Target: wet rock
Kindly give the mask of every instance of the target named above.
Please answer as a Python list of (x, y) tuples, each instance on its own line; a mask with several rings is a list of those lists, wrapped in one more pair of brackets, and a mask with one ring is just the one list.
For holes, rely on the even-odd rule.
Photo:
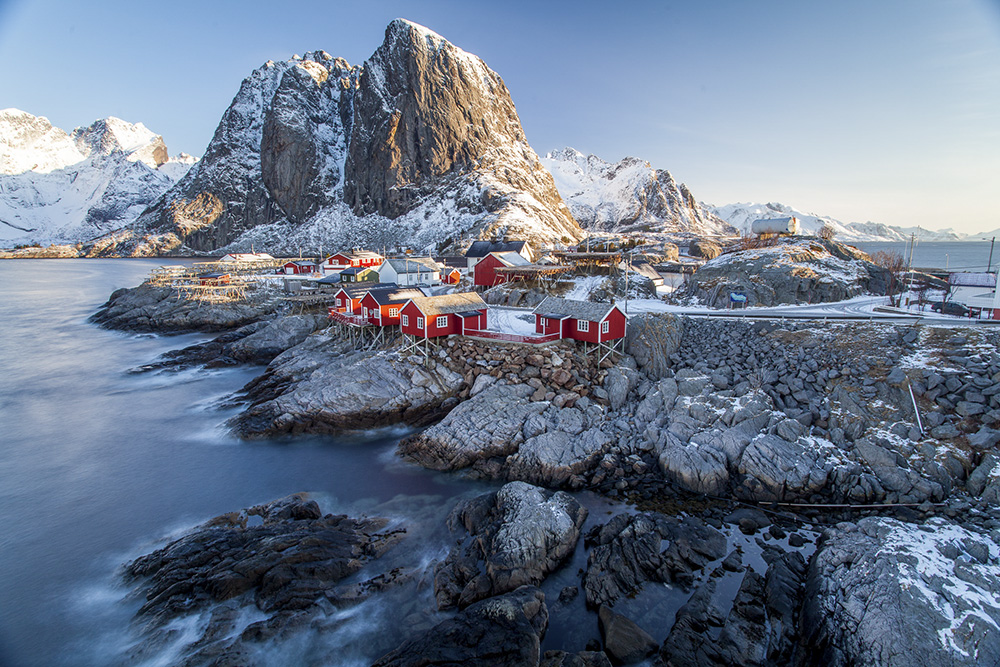
[[(726, 548), (726, 541), (722, 533), (694, 519), (679, 520), (643, 514), (617, 516), (588, 536), (588, 540), (593, 542), (583, 583), (588, 605), (592, 607), (603, 605), (613, 606), (621, 597), (638, 592), (647, 581), (688, 585), (694, 581), (693, 572), (702, 568), (709, 562), (724, 557)], [(661, 551), (662, 540), (669, 540), (667, 547)]]
[(91, 319), (105, 328), (141, 332), (174, 333), (193, 331), (205, 331), (214, 332), (234, 329), (273, 316), (279, 305), (271, 299), (261, 299), (251, 302), (231, 302), (211, 304), (179, 297), (176, 289), (144, 283), (136, 287), (116, 290), (102, 307)]
[[(337, 587), (338, 583), (379, 557), (402, 539), (402, 532), (383, 532), (387, 522), (381, 519), (354, 519), (341, 515), (323, 515), (316, 503), (298, 494), (238, 512), (217, 517), (157, 551), (137, 559), (125, 567), (126, 578), (135, 583), (145, 600), (137, 615), (160, 627), (176, 616), (204, 609), (210, 605), (245, 595), (258, 609), (272, 615), (305, 609), (321, 601), (331, 601), (349, 604), (356, 599), (357, 591)], [(260, 524), (250, 525), (250, 517), (260, 517)]]
[(520, 667), (539, 664), (540, 658), (540, 644), (548, 623), (548, 614), (544, 594), (537, 588), (526, 586), (505, 595), (477, 602), (427, 632), (407, 640), (398, 647), (373, 663), (373, 667), (427, 667), (435, 665), (466, 665), (474, 667)]
[(655, 653), (659, 646), (653, 638), (633, 621), (603, 605), (599, 608), (598, 615), (599, 627), (606, 652), (613, 664), (624, 665), (638, 662)]
[(521, 482), (512, 482), (503, 486), (499, 491), (479, 497), (456, 509), (449, 522), (453, 529), (463, 528), (470, 538), (464, 549), (456, 549), (435, 571), (435, 595), (440, 609), (456, 606), (464, 607), (485, 598), (509, 592), (523, 585), (538, 585), (574, 551), (587, 512), (573, 497), (563, 492), (552, 493)]

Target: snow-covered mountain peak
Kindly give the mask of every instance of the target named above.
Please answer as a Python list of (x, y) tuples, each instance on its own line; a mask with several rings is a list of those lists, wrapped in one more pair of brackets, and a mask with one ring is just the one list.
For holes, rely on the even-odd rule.
[(48, 173), (83, 161), (87, 156), (79, 150), (71, 137), (64, 131), (51, 125), (47, 118), (38, 116), (13, 108), (0, 110), (0, 174), (19, 174), (31, 171), (39, 173)]
[(152, 132), (141, 123), (133, 124), (115, 117), (109, 117), (95, 121), (89, 127), (75, 129), (71, 135), (81, 152), (93, 156), (109, 156), (115, 153), (124, 153), (129, 161), (140, 161), (155, 170), (169, 159), (166, 146), (161, 136)]
[(588, 155), (568, 147), (550, 152), (542, 160), (543, 165), (551, 172), (561, 196), (568, 203), (575, 218), (586, 228), (615, 232), (638, 231), (679, 232), (698, 234), (727, 234), (733, 231), (728, 225), (698, 204), (684, 184), (677, 184), (668, 171), (653, 168), (648, 161), (629, 156), (613, 164), (593, 154)]

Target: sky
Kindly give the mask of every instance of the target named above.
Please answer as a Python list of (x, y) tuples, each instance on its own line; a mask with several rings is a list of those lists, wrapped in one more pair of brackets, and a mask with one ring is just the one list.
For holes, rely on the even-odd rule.
[(358, 0), (289, 4), (271, 1), (0, 0), (0, 108), (14, 107), (44, 117), (67, 131), (110, 115), (140, 123), (163, 136), (170, 151), (201, 155), (243, 78), (265, 62), (319, 49), (360, 64), (381, 44), (386, 24), (400, 16), (424, 25), (483, 60), (506, 81), (530, 143), (540, 155), (567, 145), (613, 162), (631, 154), (687, 183), (697, 200), (718, 205), (739, 202), (778, 202), (847, 222), (873, 222), (975, 233), (1000, 228), (1000, 0), (672, 1), (507, 0), (503, 2)]

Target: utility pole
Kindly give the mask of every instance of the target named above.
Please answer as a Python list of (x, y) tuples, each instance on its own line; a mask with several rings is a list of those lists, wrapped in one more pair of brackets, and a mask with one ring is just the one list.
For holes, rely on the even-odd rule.
[(993, 251), (996, 237), (994, 236), (991, 240), (991, 248), (988, 262), (987, 273), (989, 273), (991, 269)]
[(908, 295), (911, 287), (912, 281), (912, 272), (913, 254), (915, 242), (915, 234), (911, 233), (911, 238), (910, 253), (907, 271), (907, 284), (906, 291)]

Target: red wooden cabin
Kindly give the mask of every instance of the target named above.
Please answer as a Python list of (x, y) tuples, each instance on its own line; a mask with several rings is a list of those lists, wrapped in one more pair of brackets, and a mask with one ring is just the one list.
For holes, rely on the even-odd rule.
[(442, 283), (447, 284), (457, 284), (461, 278), (461, 273), (456, 267), (449, 270), (442, 271), (441, 278)]
[(452, 335), (461, 335), (467, 330), (478, 330), (485, 329), (487, 324), (487, 305), (478, 294), (470, 292), (428, 297), (413, 297), (400, 310), (400, 328), (403, 333), (419, 338), (434, 338)]
[(361, 299), (359, 308), (362, 315), (368, 318), (369, 322), (383, 326), (391, 326), (398, 325), (400, 321), (400, 313), (404, 305), (411, 299), (425, 297), (424, 293), (419, 288), (400, 288), (395, 285), (381, 288), (376, 286), (369, 290)]
[(338, 252), (326, 258), (323, 262), (323, 272), (340, 271), (353, 267), (371, 267), (376, 268), (383, 263), (384, 257), (377, 253), (369, 251), (360, 250), (349, 252)]
[(334, 294), (334, 305), (332, 309), (338, 312), (345, 313), (350, 313), (361, 312), (361, 302), (363, 298), (369, 291), (376, 290), (391, 290), (399, 288), (396, 284), (392, 283), (381, 284), (375, 283), (343, 283)]
[(317, 264), (311, 260), (297, 260), (288, 262), (283, 265), (284, 273), (289, 275), (310, 274), (317, 272)]
[(564, 299), (550, 296), (541, 302), (535, 309), (536, 324), (535, 329), (537, 334), (549, 334), (558, 333), (564, 338), (594, 343), (602, 343), (624, 338), (626, 331), (626, 316), (617, 305)]
[(225, 272), (212, 272), (198, 275), (199, 284), (203, 286), (218, 286), (230, 284), (231, 280), (230, 274)]
[(476, 264), (473, 269), (473, 285), (490, 287), (508, 281), (511, 277), (496, 273), (496, 269), (500, 267), (523, 266), (531, 263), (523, 257), (515, 252), (491, 252)]

